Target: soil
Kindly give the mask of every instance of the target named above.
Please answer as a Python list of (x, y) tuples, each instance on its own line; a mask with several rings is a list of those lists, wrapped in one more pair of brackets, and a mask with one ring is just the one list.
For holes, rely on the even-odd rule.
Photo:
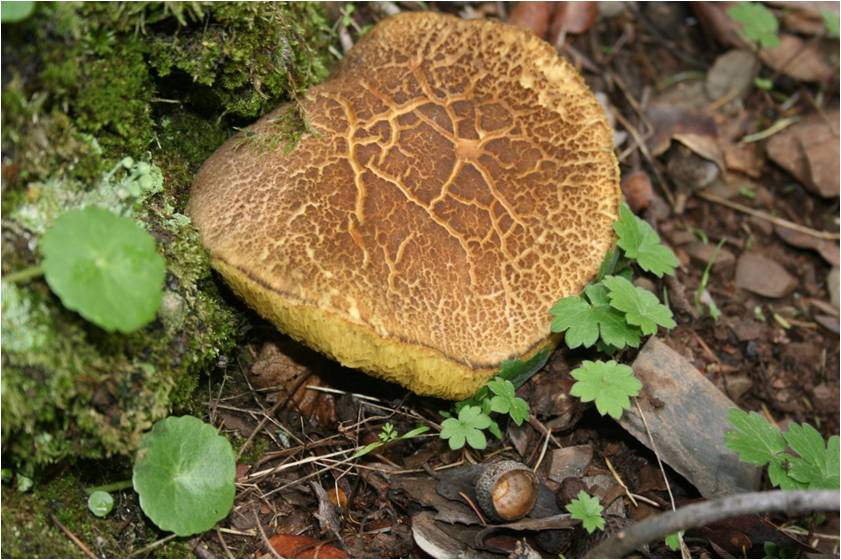
[[(788, 33), (800, 32), (808, 45), (832, 45), (832, 78), (812, 81), (763, 66), (759, 75), (775, 80), (772, 91), (750, 85), (727, 99), (705, 97), (704, 84), (717, 59), (734, 45), (724, 30), (705, 23), (711, 15), (682, 3), (627, 3), (621, 8), (587, 6), (597, 14), (561, 14), (536, 2), (532, 13), (512, 12), (513, 4), (491, 3), (440, 3), (435, 9), (472, 17), (516, 18), (552, 38), (563, 27), (560, 51), (577, 65), (595, 93), (603, 97), (621, 141), (617, 146), (623, 177), (637, 177), (625, 196), (677, 254), (680, 264), (674, 279), (646, 277), (638, 282), (669, 301), (678, 326), (657, 335), (743, 410), (757, 411), (783, 429), (791, 422), (810, 423), (826, 438), (839, 432), (838, 192), (826, 198), (768, 157), (765, 146), (772, 134), (753, 142), (741, 142), (745, 136), (766, 131), (783, 119), (834, 112), (835, 152), (837, 162), (838, 42), (786, 27)], [(536, 468), (543, 485), (564, 503), (582, 487), (599, 496), (609, 512), (607, 534), (670, 508), (669, 488), (678, 507), (702, 498), (695, 486), (668, 466), (662, 472), (655, 455), (612, 420), (570, 396), (570, 370), (597, 352), (560, 350), (517, 393), (530, 403), (533, 418), (521, 426), (503, 425), (502, 439), (490, 438), (486, 450), (450, 450), (436, 432), (450, 403), (414, 396), (405, 390), (342, 367), (282, 335), (237, 300), (217, 279), (224, 299), (245, 318), (246, 330), (237, 348), (203, 379), (195, 411), (230, 437), (238, 458), (237, 494), (233, 511), (216, 529), (189, 539), (170, 539), (144, 520), (133, 492), (120, 492), (111, 524), (100, 526), (102, 542), (85, 543), (97, 555), (114, 555), (115, 551), (156, 556), (274, 557), (269, 542), (281, 556), (320, 557), (429, 557), (412, 532), (425, 508), (469, 517), (471, 510), (440, 504), (441, 480), (453, 485), (462, 467), (508, 458)], [(692, 557), (762, 557), (769, 542), (782, 551), (831, 557), (838, 554), (838, 515), (819, 516), (747, 515), (687, 534), (685, 541)], [(470, 524), (437, 524), (468, 551), (504, 557), (509, 554), (580, 555), (598, 540), (580, 530), (501, 531), (477, 546)], [(387, 422), (401, 435), (421, 424), (434, 429), (414, 439), (393, 441), (358, 458), (336, 453), (375, 442)], [(576, 446), (592, 450), (574, 476), (552, 480), (554, 450)], [(361, 29), (383, 17), (375, 6), (358, 4), (341, 36), (353, 42)], [(103, 476), (100, 465), (110, 463), (78, 464), (71, 470), (88, 484), (114, 481), (114, 472), (128, 473), (127, 464)], [(667, 109), (684, 127), (666, 127), (646, 110), (654, 105)], [(681, 557), (660, 542), (643, 551), (643, 557)], [(785, 221), (809, 228), (794, 243)], [(631, 365), (638, 350), (620, 352), (614, 359)], [(617, 481), (640, 499), (635, 505)], [(786, 11), (805, 21), (814, 14)], [(413, 2), (400, 3), (400, 10), (416, 9)], [(655, 130), (666, 142), (650, 143)], [(830, 232), (828, 241), (813, 232)], [(639, 187), (640, 177), (654, 188)], [(67, 538), (53, 530), (49, 538)], [(702, 114), (701, 126), (690, 118)]]

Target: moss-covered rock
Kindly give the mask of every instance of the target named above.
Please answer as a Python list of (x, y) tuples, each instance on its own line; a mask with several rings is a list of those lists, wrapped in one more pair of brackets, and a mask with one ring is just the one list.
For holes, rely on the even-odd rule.
[(165, 290), (157, 320), (130, 335), (108, 334), (64, 308), (42, 279), (19, 284), (2, 284), (2, 425), (4, 465), (36, 475), (40, 467), (57, 461), (131, 454), (145, 429), (174, 409), (185, 406), (199, 379), (233, 344), (243, 319), (222, 299), (198, 237), (183, 210), (192, 177), (204, 159), (240, 125), (277, 105), (324, 76), (329, 59), (326, 46), (331, 39), (319, 4), (162, 3), (40, 3), (33, 18), (4, 28), (2, 140), (3, 158), (3, 274), (37, 264), (39, 238), (57, 216), (68, 209), (96, 205), (136, 219), (155, 237), (168, 266)]

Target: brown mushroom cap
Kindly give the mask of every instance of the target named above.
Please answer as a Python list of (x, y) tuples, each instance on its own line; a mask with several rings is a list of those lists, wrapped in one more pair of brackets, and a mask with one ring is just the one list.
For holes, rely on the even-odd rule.
[(292, 150), (280, 139), (293, 109), (281, 107), (223, 145), (204, 165), (195, 179), (188, 209), (217, 270), (249, 304), (287, 333), (344, 363), (402, 384), (417, 393), (452, 398), (466, 398), (487, 381), (507, 358), (527, 357), (556, 342), (550, 334), (549, 308), (559, 298), (579, 293), (593, 277), (614, 239), (611, 223), (617, 218), (620, 198), (618, 165), (612, 150), (612, 134), (600, 106), (577, 72), (546, 43), (525, 30), (490, 20), (467, 21), (434, 13), (407, 13), (378, 23), (346, 56), (330, 80), (309, 90), (299, 106), (308, 130)]

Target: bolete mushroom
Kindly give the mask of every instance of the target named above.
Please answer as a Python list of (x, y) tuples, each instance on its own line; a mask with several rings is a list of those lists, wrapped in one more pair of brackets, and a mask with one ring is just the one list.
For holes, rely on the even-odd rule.
[[(217, 270), (242, 298), (286, 333), (345, 364), (401, 384), (419, 394), (455, 399), (469, 396), (498, 371), (503, 360), (528, 357), (558, 342), (551, 334), (549, 308), (559, 298), (579, 293), (595, 274), (614, 240), (612, 223), (617, 217), (620, 198), (618, 165), (612, 150), (612, 132), (598, 103), (578, 73), (547, 44), (524, 29), (489, 20), (466, 21), (435, 13), (407, 13), (381, 21), (348, 53), (329, 80), (310, 89), (297, 105), (282, 106), (228, 141), (209, 158), (195, 178), (188, 209)], [(297, 113), (307, 126), (294, 147), (283, 136)]]

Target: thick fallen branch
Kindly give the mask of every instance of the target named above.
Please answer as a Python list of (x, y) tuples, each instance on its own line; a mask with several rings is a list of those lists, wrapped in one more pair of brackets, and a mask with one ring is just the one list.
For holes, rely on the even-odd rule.
[(620, 558), (631, 552), (640, 546), (662, 538), (677, 531), (701, 527), (711, 523), (739, 515), (782, 511), (790, 513), (800, 513), (812, 511), (839, 511), (839, 493), (835, 491), (772, 491), (740, 494), (694, 504), (647, 519), (615, 534), (588, 552), (586, 558)]

